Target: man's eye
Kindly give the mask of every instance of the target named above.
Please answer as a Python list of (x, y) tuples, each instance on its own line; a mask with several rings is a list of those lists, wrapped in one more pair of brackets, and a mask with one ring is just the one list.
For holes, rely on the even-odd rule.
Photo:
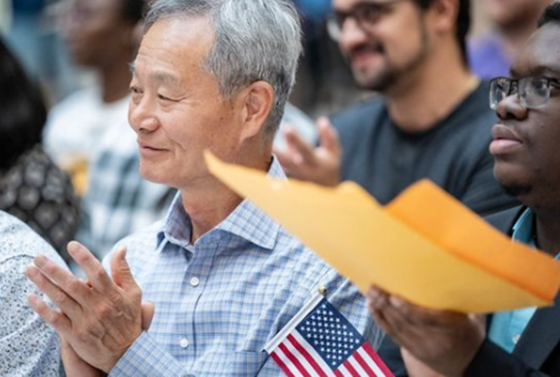
[(176, 101), (164, 95), (160, 94), (158, 94), (158, 98), (163, 101), (176, 102)]
[(130, 87), (129, 91), (130, 91), (131, 94), (141, 94), (141, 90), (139, 88), (135, 87)]

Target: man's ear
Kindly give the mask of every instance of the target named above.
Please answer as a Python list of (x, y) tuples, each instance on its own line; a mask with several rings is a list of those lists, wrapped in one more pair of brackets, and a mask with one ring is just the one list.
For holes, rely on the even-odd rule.
[(274, 105), (275, 99), (274, 91), (271, 85), (264, 81), (256, 81), (246, 88), (244, 90), (242, 94), (243, 108), (242, 114), (243, 128), (241, 135), (241, 139), (244, 140), (251, 138), (262, 132), (267, 120)]
[(431, 22), (435, 31), (440, 34), (455, 30), (457, 23), (460, 5), (460, 0), (435, 0), (430, 7), (430, 16), (433, 22)]

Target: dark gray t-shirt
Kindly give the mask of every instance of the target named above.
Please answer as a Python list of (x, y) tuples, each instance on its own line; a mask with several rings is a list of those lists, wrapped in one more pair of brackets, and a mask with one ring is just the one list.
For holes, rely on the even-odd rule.
[[(488, 85), (484, 83), (463, 100), (461, 104), (444, 119), (427, 132), (409, 134), (403, 131), (390, 119), (385, 102), (382, 98), (369, 100), (332, 117), (332, 121), (339, 134), (343, 150), (342, 179), (355, 181), (367, 190), (382, 204), (388, 203), (406, 188), (418, 180), (428, 178), (480, 215), (488, 215), (518, 205), (515, 199), (505, 194), (493, 177), (493, 158), (488, 150), (491, 139), (491, 128), (496, 122), (496, 115), (488, 106)], [(387, 336), (378, 353), (397, 377), (407, 376), (398, 346)]]
[(488, 150), (491, 139), (491, 128), (496, 122), (496, 115), (488, 106), (488, 85), (484, 83), (465, 98), (459, 106), (429, 131), (420, 133), (408, 133), (403, 131), (390, 119), (384, 100), (379, 98), (365, 102), (332, 117), (333, 124), (339, 133), (343, 150), (342, 179), (356, 181), (373, 195), (380, 203), (385, 204), (392, 200), (403, 190), (415, 182), (424, 178), (430, 179), (479, 214), (486, 215), (511, 207), (517, 202), (505, 194), (495, 180), (493, 174), (493, 159)]

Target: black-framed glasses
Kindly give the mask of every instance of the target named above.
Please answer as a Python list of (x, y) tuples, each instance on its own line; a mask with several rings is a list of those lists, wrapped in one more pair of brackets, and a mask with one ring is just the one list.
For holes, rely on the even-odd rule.
[(329, 34), (333, 40), (338, 41), (342, 32), (345, 23), (348, 18), (354, 19), (359, 27), (366, 32), (371, 30), (380, 19), (385, 14), (389, 11), (390, 7), (399, 2), (405, 1), (407, 0), (384, 0), (386, 1), (368, 2), (363, 2), (356, 5), (352, 10), (345, 12), (335, 10), (328, 20), (327, 25)]
[(506, 98), (512, 95), (517, 95), (520, 102), (525, 108), (530, 109), (542, 108), (547, 105), (550, 99), (552, 88), (560, 88), (560, 80), (544, 76), (528, 76), (518, 79), (500, 77), (493, 79), (490, 84), (490, 106), (493, 110), (497, 109), (499, 103)]

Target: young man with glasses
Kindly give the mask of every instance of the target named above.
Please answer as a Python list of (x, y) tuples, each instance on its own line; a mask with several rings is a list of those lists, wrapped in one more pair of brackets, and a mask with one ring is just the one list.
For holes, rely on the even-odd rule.
[(295, 133), (287, 132), (286, 136), (291, 148), (289, 154), (275, 151), (286, 170), (292, 177), (334, 186), (342, 180), (353, 180), (362, 185), (382, 203), (390, 202), (404, 189), (419, 179), (429, 178), (478, 213), (485, 215), (510, 207), (514, 202), (502, 192), (492, 176), (492, 159), (487, 150), (490, 139), (490, 127), (495, 121), (495, 115), (487, 106), (488, 87), (471, 74), (466, 63), (465, 39), (470, 23), (469, 0), (333, 0), (334, 13), (329, 22), (329, 32), (338, 42), (351, 67), (355, 79), (362, 87), (379, 92), (382, 96), (359, 104), (332, 117), (333, 128), (325, 118), (318, 121), (322, 144), (315, 149), (301, 140)]
[[(333, 129), (325, 119), (319, 122), (321, 145), (315, 149), (301, 141), (294, 133), (286, 133), (291, 145), (291, 153), (284, 154), (276, 151), (280, 161), (291, 176), (327, 185), (334, 185), (343, 180), (355, 181), (365, 188), (383, 204), (388, 203), (412, 183), (424, 178), (430, 179), (480, 215), (490, 214), (515, 205), (514, 199), (504, 193), (493, 177), (493, 161), (488, 149), (491, 139), (491, 127), (496, 121), (495, 115), (488, 105), (488, 85), (479, 81), (468, 69), (465, 48), (465, 39), (470, 23), (469, 0), (333, 0), (334, 13), (329, 23), (330, 33), (338, 42), (351, 67), (355, 79), (364, 88), (380, 92), (383, 96), (360, 104), (332, 117)], [(397, 347), (382, 348), (380, 354), (398, 376), (405, 376)]]
[[(496, 109), (500, 121), (493, 127), (493, 139), (490, 149), (495, 159), (495, 175), (502, 186), (517, 197), (524, 206), (492, 216), (488, 220), (515, 240), (533, 246), (560, 260), (560, 153), (558, 147), (560, 143), (560, 2), (546, 9), (539, 29), (521, 51), (512, 68), (512, 78), (497, 78), (491, 84), (491, 106)], [(560, 295), (556, 297), (555, 306), (541, 309), (529, 308), (492, 315), (485, 327), (474, 316), (424, 309), (377, 290), (371, 290), (371, 309), (378, 322), (404, 347), (409, 362), (416, 364), (409, 371), (425, 377), (439, 374), (429, 370), (425, 364), (445, 376), (483, 377), (560, 376)]]

